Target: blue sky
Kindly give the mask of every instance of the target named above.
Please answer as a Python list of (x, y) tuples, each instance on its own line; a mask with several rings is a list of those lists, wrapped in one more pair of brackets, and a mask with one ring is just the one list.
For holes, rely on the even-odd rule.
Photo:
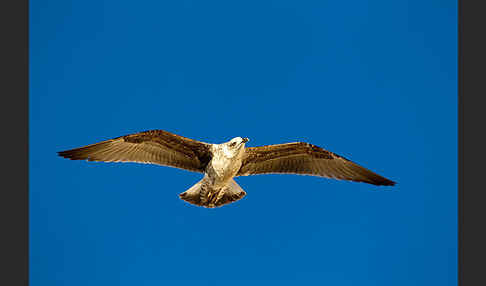
[[(457, 1), (161, 1), (34, 1), (30, 2), (30, 267), (31, 285), (277, 285), (456, 285), (457, 277), (457, 119)], [(64, 160), (55, 152), (149, 129), (161, 129), (206, 142), (219, 143), (238, 136), (251, 138), (248, 147), (303, 140), (333, 151), (399, 183), (391, 188), (305, 176), (285, 175), (250, 176), (235, 179), (249, 195), (237, 203), (211, 210), (191, 206), (177, 197), (201, 178), (200, 174), (155, 165), (102, 163)]]

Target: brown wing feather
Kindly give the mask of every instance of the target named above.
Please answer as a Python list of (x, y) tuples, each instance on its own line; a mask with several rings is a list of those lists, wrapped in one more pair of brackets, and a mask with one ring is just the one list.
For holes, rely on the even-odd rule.
[(194, 171), (203, 172), (211, 158), (209, 148), (209, 144), (187, 138), (161, 130), (152, 130), (129, 135), (123, 136), (78, 148), (70, 150), (58, 152), (60, 156), (73, 160), (103, 161), (106, 162), (126, 162), (149, 163), (179, 168)]
[(311, 175), (337, 179), (368, 183), (376, 185), (395, 185), (395, 182), (387, 179), (343, 157), (319, 147), (311, 144), (300, 142), (283, 144), (263, 146), (259, 147), (249, 147), (245, 149), (246, 155), (241, 168), (237, 176), (242, 176), (258, 174), (277, 173), (287, 173)]

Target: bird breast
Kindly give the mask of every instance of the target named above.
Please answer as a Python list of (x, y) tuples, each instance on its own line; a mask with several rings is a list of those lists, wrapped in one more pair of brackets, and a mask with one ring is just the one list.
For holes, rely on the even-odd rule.
[(219, 185), (222, 187), (232, 179), (236, 175), (240, 168), (242, 163), (240, 156), (235, 156), (231, 158), (226, 157), (222, 152), (214, 152), (212, 159), (209, 163), (206, 172), (209, 177), (215, 186), (215, 187)]
[(214, 175), (215, 179), (224, 180), (231, 179), (238, 171), (241, 166), (241, 161), (236, 158), (232, 159), (223, 157), (216, 158), (214, 156), (208, 166), (209, 168), (208, 175)]

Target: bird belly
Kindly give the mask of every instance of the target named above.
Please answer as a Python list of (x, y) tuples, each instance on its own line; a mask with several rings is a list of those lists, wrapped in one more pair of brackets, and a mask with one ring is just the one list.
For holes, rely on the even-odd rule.
[(221, 188), (226, 186), (232, 178), (236, 175), (238, 171), (241, 166), (241, 160), (234, 161), (224, 158), (222, 159), (213, 159), (208, 165), (206, 172), (211, 183), (214, 188)]

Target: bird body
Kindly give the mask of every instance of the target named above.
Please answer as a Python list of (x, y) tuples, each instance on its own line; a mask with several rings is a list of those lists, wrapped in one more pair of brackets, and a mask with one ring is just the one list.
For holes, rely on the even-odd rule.
[(247, 138), (236, 137), (228, 142), (221, 144), (212, 144), (211, 149), (212, 158), (206, 168), (204, 177), (200, 182), (190, 189), (179, 195), (182, 199), (196, 205), (206, 206), (210, 208), (241, 199), (246, 194), (233, 179), (240, 170), (245, 152), (244, 144), (249, 141)]
[(312, 144), (300, 142), (254, 147), (244, 147), (249, 138), (236, 137), (227, 142), (220, 144), (210, 144), (183, 137), (163, 130), (152, 130), (128, 135), (70, 150), (58, 152), (60, 156), (73, 160), (80, 160), (114, 162), (127, 162), (148, 163), (179, 168), (204, 173), (204, 177), (200, 181), (184, 192), (179, 195), (181, 199), (195, 205), (211, 208), (218, 207), (239, 200), (245, 196), (246, 192), (234, 181), (234, 177), (258, 174), (283, 173), (309, 175), (367, 183), (377, 185), (394, 185), (395, 183), (343, 157)]
[(208, 177), (214, 185), (224, 185), (237, 174), (241, 167), (244, 154), (244, 144), (249, 141), (247, 138), (243, 139), (241, 137), (237, 137), (226, 143), (220, 144), (213, 144), (211, 147), (212, 158), (207, 167), (206, 170)]

